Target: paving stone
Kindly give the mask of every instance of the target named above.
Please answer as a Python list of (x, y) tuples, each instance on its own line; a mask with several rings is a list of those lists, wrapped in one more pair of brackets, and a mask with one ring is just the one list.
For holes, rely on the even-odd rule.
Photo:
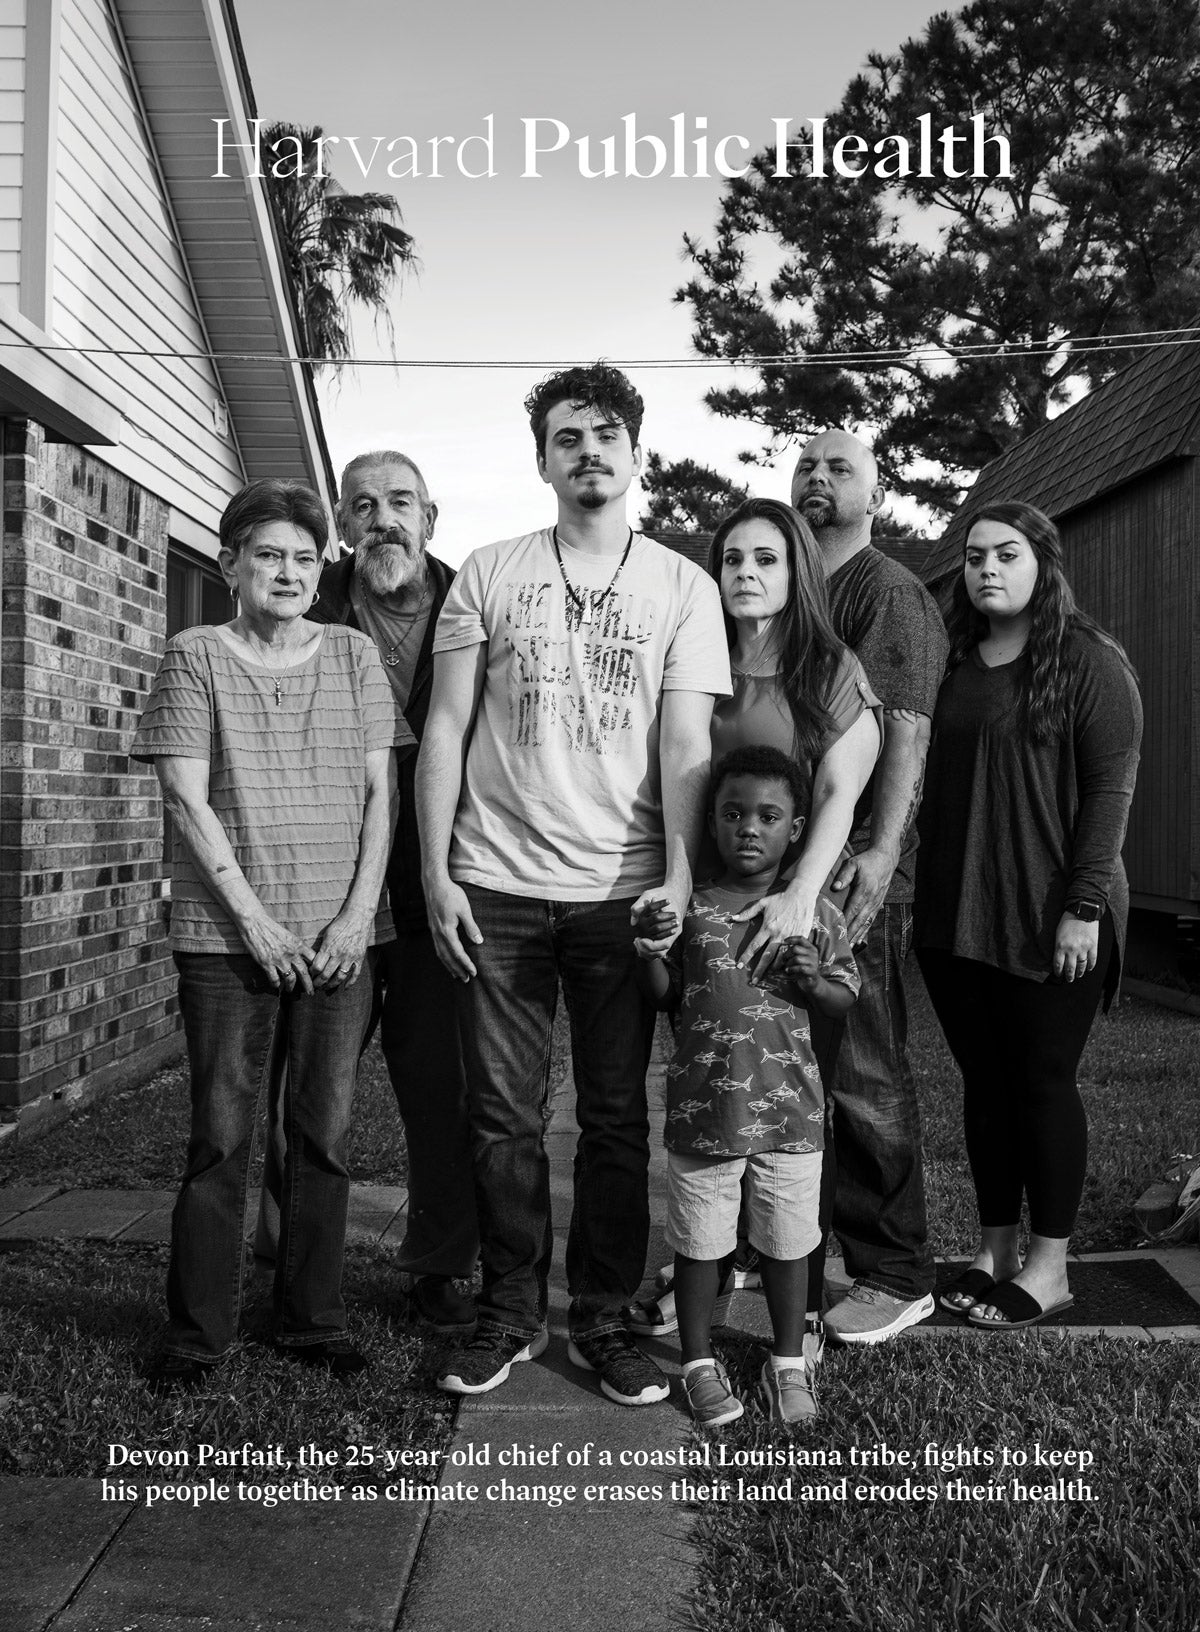
[(392, 1632), (424, 1522), (423, 1504), (351, 1503), (348, 1492), (337, 1504), (289, 1503), (270, 1509), (244, 1502), (193, 1506), (173, 1503), (137, 1510), (77, 1599), (54, 1624), (54, 1632), (113, 1632), (130, 1625), (142, 1632), (172, 1632), (201, 1627), (277, 1632), (320, 1627), (343, 1632)]
[(37, 1186), (0, 1186), (0, 1225), (21, 1214), (40, 1206), (63, 1191), (63, 1186), (52, 1184)]
[[(487, 1447), (488, 1463), (444, 1464), (443, 1483), (469, 1479), (484, 1484), (506, 1476), (511, 1483), (626, 1484), (656, 1484), (668, 1489), (672, 1479), (690, 1471), (679, 1453), (693, 1444), (691, 1421), (681, 1400), (675, 1397), (668, 1405), (634, 1409), (618, 1407), (607, 1401), (580, 1404), (559, 1410), (521, 1407), (470, 1416), (468, 1433), (461, 1423), (454, 1445)], [(651, 1467), (643, 1458), (654, 1452), (666, 1453), (677, 1459), (667, 1467)], [(514, 1454), (528, 1455), (531, 1450), (552, 1458), (556, 1447), (558, 1460), (541, 1463), (515, 1461)], [(561, 1509), (565, 1512), (584, 1512), (602, 1503), (579, 1501)], [(567, 1460), (568, 1452), (587, 1454), (587, 1462), (573, 1467)], [(612, 1465), (600, 1466), (600, 1452), (611, 1453)], [(461, 1503), (449, 1509), (463, 1514), (471, 1510)]]
[(495, 1502), (468, 1514), (434, 1509), (397, 1632), (529, 1632), (530, 1625), (571, 1627), (571, 1632), (657, 1632), (682, 1623), (694, 1568), (687, 1515), (670, 1503), (633, 1502), (621, 1509), (595, 1509), (579, 1514), (526, 1505), (507, 1512)]
[(157, 1193), (106, 1189), (66, 1191), (33, 1210), (10, 1220), (0, 1227), (0, 1240), (33, 1240), (64, 1237), (105, 1240), (113, 1240), (150, 1210), (145, 1198)]
[(147, 1212), (122, 1231), (118, 1239), (123, 1243), (152, 1244), (170, 1242), (171, 1216), (177, 1195), (177, 1191), (142, 1192), (142, 1199), (149, 1204)]
[(129, 1504), (101, 1502), (98, 1480), (4, 1477), (0, 1479), (0, 1532), (6, 1564), (0, 1571), (0, 1625), (8, 1632), (40, 1632), (66, 1604), (133, 1509)]
[(407, 1189), (402, 1186), (379, 1186), (351, 1185), (347, 1229), (347, 1240), (379, 1242), (389, 1237), (393, 1225), (400, 1226), (401, 1232), (406, 1225)]
[(1164, 1341), (1173, 1341), (1193, 1344), (1200, 1343), (1200, 1326), (1194, 1325), (1187, 1326), (1155, 1327), (1147, 1328), (1148, 1337), (1157, 1342)]

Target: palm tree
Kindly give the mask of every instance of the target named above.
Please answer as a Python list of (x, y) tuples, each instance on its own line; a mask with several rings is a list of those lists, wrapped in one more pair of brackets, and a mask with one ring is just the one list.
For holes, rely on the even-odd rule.
[[(267, 154), (282, 140), (286, 145), (273, 163), (292, 172), (276, 177), (267, 165), (268, 188), (276, 210), (300, 321), (302, 342), (308, 356), (338, 364), (351, 354), (347, 307), (352, 301), (368, 307), (376, 323), (384, 322), (390, 341), (392, 330), (387, 298), (404, 268), (418, 265), (413, 238), (400, 224), (401, 208), (393, 195), (382, 193), (349, 194), (333, 177), (317, 175), (321, 128), (275, 123), (264, 129), (262, 141)], [(286, 161), (298, 154), (300, 162), (289, 166)]]

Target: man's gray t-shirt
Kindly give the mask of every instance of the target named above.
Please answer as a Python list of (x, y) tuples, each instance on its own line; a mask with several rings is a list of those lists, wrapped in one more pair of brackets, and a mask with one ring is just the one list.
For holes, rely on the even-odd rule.
[[(932, 717), (948, 654), (948, 642), (938, 606), (913, 574), (869, 545), (836, 570), (826, 581), (834, 630), (859, 659), (885, 711), (906, 710)], [(917, 831), (913, 822), (905, 836), (899, 861), (885, 900), (890, 904), (913, 902)], [(857, 802), (848, 848), (855, 854), (869, 847), (876, 771)]]

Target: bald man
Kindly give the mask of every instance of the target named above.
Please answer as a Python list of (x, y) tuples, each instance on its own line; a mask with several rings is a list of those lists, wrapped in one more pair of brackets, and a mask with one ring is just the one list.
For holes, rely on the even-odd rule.
[(792, 503), (812, 528), (823, 554), (834, 629), (859, 658), (884, 708), (884, 742), (879, 760), (856, 809), (847, 859), (835, 875), (834, 889), (848, 888), (845, 918), (862, 979), (861, 998), (849, 1013), (836, 1068), (826, 1088), (831, 1101), (837, 1174), (833, 1222), (855, 1285), (825, 1318), (830, 1337), (845, 1344), (876, 1344), (933, 1314), (933, 1264), (927, 1241), (919, 1107), (906, 1055), (907, 1016), (902, 970), (911, 944), (915, 827), (932, 715), (949, 647), (935, 602), (911, 573), (872, 547), (872, 520), (886, 499), (874, 454), (862, 441), (843, 430), (828, 430), (813, 438), (801, 451), (792, 484)]

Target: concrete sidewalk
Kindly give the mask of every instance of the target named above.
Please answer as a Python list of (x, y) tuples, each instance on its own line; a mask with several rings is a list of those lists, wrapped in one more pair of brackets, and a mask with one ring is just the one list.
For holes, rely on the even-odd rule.
[[(548, 1138), (556, 1225), (549, 1350), (538, 1361), (516, 1367), (503, 1388), (462, 1402), (441, 1491), (465, 1483), (500, 1486), (496, 1497), (353, 1504), (158, 1506), (100, 1499), (99, 1479), (0, 1479), (0, 1530), (6, 1567), (0, 1573), (0, 1627), (6, 1632), (414, 1632), (523, 1632), (532, 1624), (569, 1624), (578, 1632), (653, 1632), (684, 1623), (695, 1563), (689, 1540), (692, 1513), (669, 1495), (679, 1471), (645, 1466), (645, 1454), (689, 1445), (691, 1427), (675, 1389), (670, 1403), (631, 1411), (613, 1404), (566, 1357), (566, 1293), (562, 1254), (570, 1206), (575, 1130), (570, 1081), (559, 1092)], [(55, 1236), (142, 1243), (167, 1241), (173, 1193), (77, 1190), (47, 1186), (0, 1188), (0, 1249)], [(399, 1242), (407, 1197), (401, 1188), (354, 1187), (350, 1233), (361, 1242)], [(651, 1269), (667, 1257), (663, 1246), (662, 1063), (652, 1067)], [(1080, 1264), (1156, 1260), (1191, 1298), (1200, 1300), (1200, 1250), (1193, 1247), (1152, 1254), (1097, 1254)], [(1172, 1326), (1098, 1324), (1061, 1330), (1145, 1341), (1200, 1341), (1199, 1322)], [(765, 1336), (765, 1307), (760, 1294), (738, 1293), (729, 1324)], [(503, 1481), (511, 1487), (575, 1485), (576, 1499), (508, 1499)], [(649, 1348), (668, 1374), (679, 1371), (674, 1337)], [(611, 1487), (659, 1486), (663, 1499), (616, 1494)], [(920, 1339), (947, 1325), (914, 1327)]]

